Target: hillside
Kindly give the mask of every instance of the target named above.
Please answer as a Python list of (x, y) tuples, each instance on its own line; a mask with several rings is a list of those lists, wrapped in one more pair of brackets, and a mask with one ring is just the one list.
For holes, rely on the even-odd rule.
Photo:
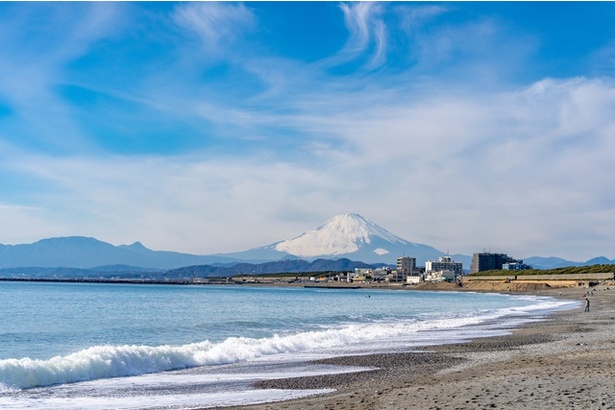
[(356, 268), (375, 268), (381, 266), (343, 259), (334, 260), (319, 259), (311, 262), (300, 260), (287, 260), (257, 264), (241, 263), (229, 266), (196, 265), (167, 270), (149, 270), (137, 267), (123, 266), (104, 266), (90, 269), (74, 268), (46, 268), (42, 267), (16, 268), (6, 268), (0, 269), (0, 278), (29, 279), (69, 279), (73, 278), (86, 279), (137, 279), (158, 281), (171, 280), (192, 280), (196, 278), (227, 277), (241, 274), (248, 275), (286, 273), (321, 272), (339, 272), (352, 271)]
[(542, 270), (534, 269), (518, 271), (493, 270), (474, 273), (467, 276), (474, 277), (486, 277), (491, 276), (514, 275), (564, 275), (579, 274), (600, 273), (615, 272), (615, 264), (596, 264), (588, 266), (572, 266), (552, 269)]

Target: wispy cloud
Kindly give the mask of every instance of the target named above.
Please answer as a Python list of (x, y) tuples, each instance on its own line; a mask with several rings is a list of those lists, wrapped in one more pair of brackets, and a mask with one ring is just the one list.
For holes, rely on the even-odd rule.
[(397, 9), (401, 16), (401, 28), (409, 34), (418, 30), (427, 22), (449, 11), (447, 7), (440, 5), (415, 5), (411, 6), (399, 6)]
[[(346, 44), (320, 60), (302, 59), (271, 51), (302, 46), (297, 40), (278, 35), (285, 47), (269, 48), (252, 35), (282, 16), (265, 14), (276, 4), (196, 3), (163, 5), (155, 12), (150, 4), (96, 5), (43, 5), (53, 10), (38, 35), (29, 38), (21, 26), (31, 27), (35, 3), (1, 20), (0, 33), (15, 50), (25, 43), (23, 53), (0, 52), (0, 101), (10, 109), (0, 119), (0, 202), (4, 205), (0, 243), (79, 233), (119, 244), (139, 240), (152, 248), (208, 253), (240, 250), (290, 237), (344, 210), (362, 213), (405, 238), (455, 252), (469, 253), (488, 247), (523, 257), (540, 254), (588, 258), (599, 240), (612, 239), (614, 199), (612, 175), (608, 171), (615, 146), (615, 85), (611, 76), (545, 76), (532, 69), (539, 49), (534, 34), (517, 31), (490, 14), (455, 20), (455, 8), (421, 4), (345, 3), (334, 9), (336, 44)], [(63, 87), (67, 85), (86, 95), (67, 96)], [(58, 50), (46, 50), (42, 38), (49, 37)], [(72, 18), (61, 17), (66, 6)]]
[[(65, 151), (84, 147), (88, 144), (70, 116), (70, 109), (56, 93), (56, 87), (64, 81), (63, 72), (66, 66), (80, 57), (96, 42), (115, 33), (118, 26), (120, 5), (101, 3), (90, 4), (38, 5), (30, 4), (21, 6), (9, 5), (0, 21), (0, 35), (3, 39), (4, 46), (0, 52), (0, 94), (10, 107), (13, 117), (6, 120), (9, 124), (14, 118), (20, 123), (10, 131), (17, 134), (20, 138), (12, 138), (15, 143), (20, 140), (24, 145), (37, 146), (41, 149)], [(6, 132), (1, 137), (8, 138)], [(26, 26), (30, 30), (21, 30)]]
[(383, 9), (381, 5), (377, 3), (367, 2), (358, 2), (356, 3), (342, 3), (340, 6), (344, 16), (344, 20), (349, 33), (348, 39), (344, 47), (332, 61), (333, 64), (341, 64), (351, 61), (367, 54), (372, 55), (367, 58), (368, 62), (366, 65), (368, 69), (373, 69), (383, 64), (386, 58), (387, 28), (381, 16)]
[[(195, 156), (169, 157), (56, 159), (41, 156), (12, 161), (10, 165), (57, 187), (57, 203), (71, 197), (71, 219), (63, 222), (77, 233), (88, 229), (87, 220), (98, 220), (97, 234), (118, 244), (126, 236), (160, 249), (182, 240), (193, 245), (184, 248), (194, 252), (219, 252), (248, 248), (281, 239), (345, 208), (375, 216), (378, 221), (404, 237), (442, 247), (461, 243), (465, 252), (486, 247), (513, 249), (526, 257), (531, 250), (549, 251), (548, 238), (564, 229), (591, 229), (583, 225), (590, 219), (599, 226), (608, 225), (615, 196), (603, 187), (611, 185), (611, 174), (595, 171), (608, 168), (613, 145), (611, 120), (615, 102), (614, 85), (600, 80), (578, 79), (567, 81), (547, 80), (522, 89), (485, 98), (480, 94), (407, 102), (401, 106), (393, 97), (378, 107), (352, 113), (320, 113), (313, 118), (297, 117), (295, 125), (346, 139), (347, 147), (312, 145), (312, 154), (323, 153), (317, 163), (290, 161), (275, 156), (263, 157), (262, 152), (218, 159)], [(567, 106), (595, 100), (611, 109), (587, 110), (590, 119), (576, 116)], [(574, 253), (575, 240), (558, 239), (560, 248)], [(274, 223), (280, 215), (296, 215), (295, 222), (282, 225)], [(231, 220), (241, 221), (242, 233), (224, 228)], [(543, 115), (545, 105), (561, 115)], [(67, 207), (56, 209), (60, 221)], [(396, 208), (395, 212), (383, 212), (383, 208)], [(394, 204), (404, 204), (402, 213)], [(121, 221), (130, 217), (129, 227)], [(83, 222), (73, 215), (82, 214)], [(573, 146), (566, 138), (575, 138)], [(592, 192), (603, 192), (598, 198)]]
[(223, 53), (226, 47), (230, 47), (234, 41), (255, 28), (257, 23), (255, 15), (243, 4), (239, 3), (201, 2), (183, 4), (176, 7), (173, 13), (173, 20), (181, 27), (191, 31), (198, 35), (206, 50), (212, 53)]

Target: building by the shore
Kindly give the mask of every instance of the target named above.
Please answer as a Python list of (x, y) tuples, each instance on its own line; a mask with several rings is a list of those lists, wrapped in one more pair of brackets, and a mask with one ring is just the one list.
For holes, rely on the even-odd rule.
[(463, 276), (463, 266), (462, 262), (458, 261), (453, 261), (449, 255), (439, 257), (438, 261), (427, 261), (425, 264), (425, 273), (452, 271), (455, 277)]
[(524, 264), (522, 260), (517, 260), (503, 253), (497, 253), (483, 252), (481, 253), (474, 253), (472, 259), (470, 273), (474, 273), (482, 271), (495, 270), (503, 270), (505, 265), (506, 265), (509, 270), (522, 270), (532, 268)]
[(416, 258), (412, 257), (398, 257), (397, 260), (396, 271), (396, 276), (393, 281), (400, 282), (405, 282), (409, 276), (413, 276), (420, 277), (420, 269), (416, 265)]
[(518, 271), (532, 269), (532, 267), (531, 266), (524, 263), (523, 264), (523, 260), (517, 260), (519, 261), (506, 263), (502, 265), (502, 269), (505, 270), (509, 270)]

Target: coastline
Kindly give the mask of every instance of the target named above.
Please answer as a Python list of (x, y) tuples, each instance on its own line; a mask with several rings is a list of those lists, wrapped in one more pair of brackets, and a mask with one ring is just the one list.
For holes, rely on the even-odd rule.
[[(256, 384), (258, 388), (298, 389), (329, 388), (337, 389), (333, 393), (286, 401), (253, 405), (224, 407), (235, 410), (318, 409), (452, 409), (475, 408), (540, 408), (551, 405), (556, 408), (615, 409), (615, 389), (612, 382), (615, 371), (615, 286), (612, 282), (597, 286), (591, 301), (591, 312), (584, 312), (581, 302), (576, 310), (553, 313), (541, 321), (528, 323), (504, 336), (475, 339), (467, 343), (432, 346), (417, 352), (381, 354), (332, 358), (324, 361), (329, 364), (374, 367), (379, 369), (368, 372), (264, 381)], [(494, 291), (570, 298), (581, 301), (588, 289), (581, 287), (554, 288), (541, 286), (530, 289), (462, 289), (470, 291)]]

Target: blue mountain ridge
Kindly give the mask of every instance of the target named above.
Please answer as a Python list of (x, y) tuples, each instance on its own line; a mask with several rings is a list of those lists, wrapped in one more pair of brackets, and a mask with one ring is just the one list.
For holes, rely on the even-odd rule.
[[(155, 251), (147, 248), (140, 242), (116, 246), (91, 237), (73, 236), (42, 239), (31, 244), (9, 245), (0, 245), (0, 268), (35, 267), (45, 268), (60, 267), (78, 269), (88, 269), (107, 266), (120, 266), (120, 269), (107, 268), (103, 271), (128, 271), (121, 265), (129, 267), (132, 273), (137, 274), (136, 267), (151, 270), (165, 270), (201, 265), (229, 267), (238, 263), (263, 264), (283, 261), (288, 264), (293, 260), (298, 267), (303, 262), (346, 260), (370, 264), (395, 265), (398, 257), (407, 256), (416, 258), (417, 266), (423, 266), (427, 260), (435, 260), (446, 254), (431, 246), (413, 242), (400, 238), (372, 221), (356, 213), (341, 213), (318, 226), (289, 239), (240, 252), (206, 255), (198, 255), (168, 251)], [(539, 269), (613, 262), (602, 256), (586, 262), (576, 262), (554, 257), (526, 257), (525, 262)], [(452, 255), (453, 260), (460, 260), (468, 271), (470, 267), (471, 256)]]
[(55, 267), (90, 268), (107, 265), (127, 265), (151, 269), (170, 269), (183, 266), (214, 263), (232, 263), (237, 261), (220, 256), (204, 256), (166, 251), (153, 251), (139, 243), (116, 246), (90, 237), (73, 236), (69, 237), (47, 238), (31, 244), (9, 245), (0, 245), (0, 268), (29, 267)]
[[(116, 246), (90, 237), (73, 236), (69, 237), (47, 238), (31, 244), (9, 245), (0, 245), (0, 268), (35, 267), (49, 268), (56, 267), (65, 267), (85, 269), (94, 269), (98, 271), (128, 271), (174, 269), (198, 265), (229, 266), (241, 263), (261, 264), (276, 261), (302, 261), (302, 259), (292, 255), (273, 252), (265, 247), (250, 251), (226, 254), (204, 255), (197, 255), (175, 252), (150, 250), (138, 242), (131, 245), (122, 245)], [(538, 269), (548, 269), (569, 266), (580, 266), (598, 264), (610, 264), (615, 262), (603, 256), (594, 258), (584, 262), (571, 261), (556, 257), (542, 257), (536, 256), (523, 259), (526, 263)], [(359, 254), (351, 260), (372, 264), (394, 264), (396, 257), (405, 255), (414, 256), (412, 248), (401, 250), (397, 253), (391, 253), (388, 259), (362, 261)], [(464, 264), (465, 269), (469, 269), (471, 257), (464, 255), (452, 255), (454, 260), (461, 260)], [(436, 250), (430, 259), (435, 259), (445, 253)], [(417, 258), (417, 264), (422, 265), (421, 259)]]

